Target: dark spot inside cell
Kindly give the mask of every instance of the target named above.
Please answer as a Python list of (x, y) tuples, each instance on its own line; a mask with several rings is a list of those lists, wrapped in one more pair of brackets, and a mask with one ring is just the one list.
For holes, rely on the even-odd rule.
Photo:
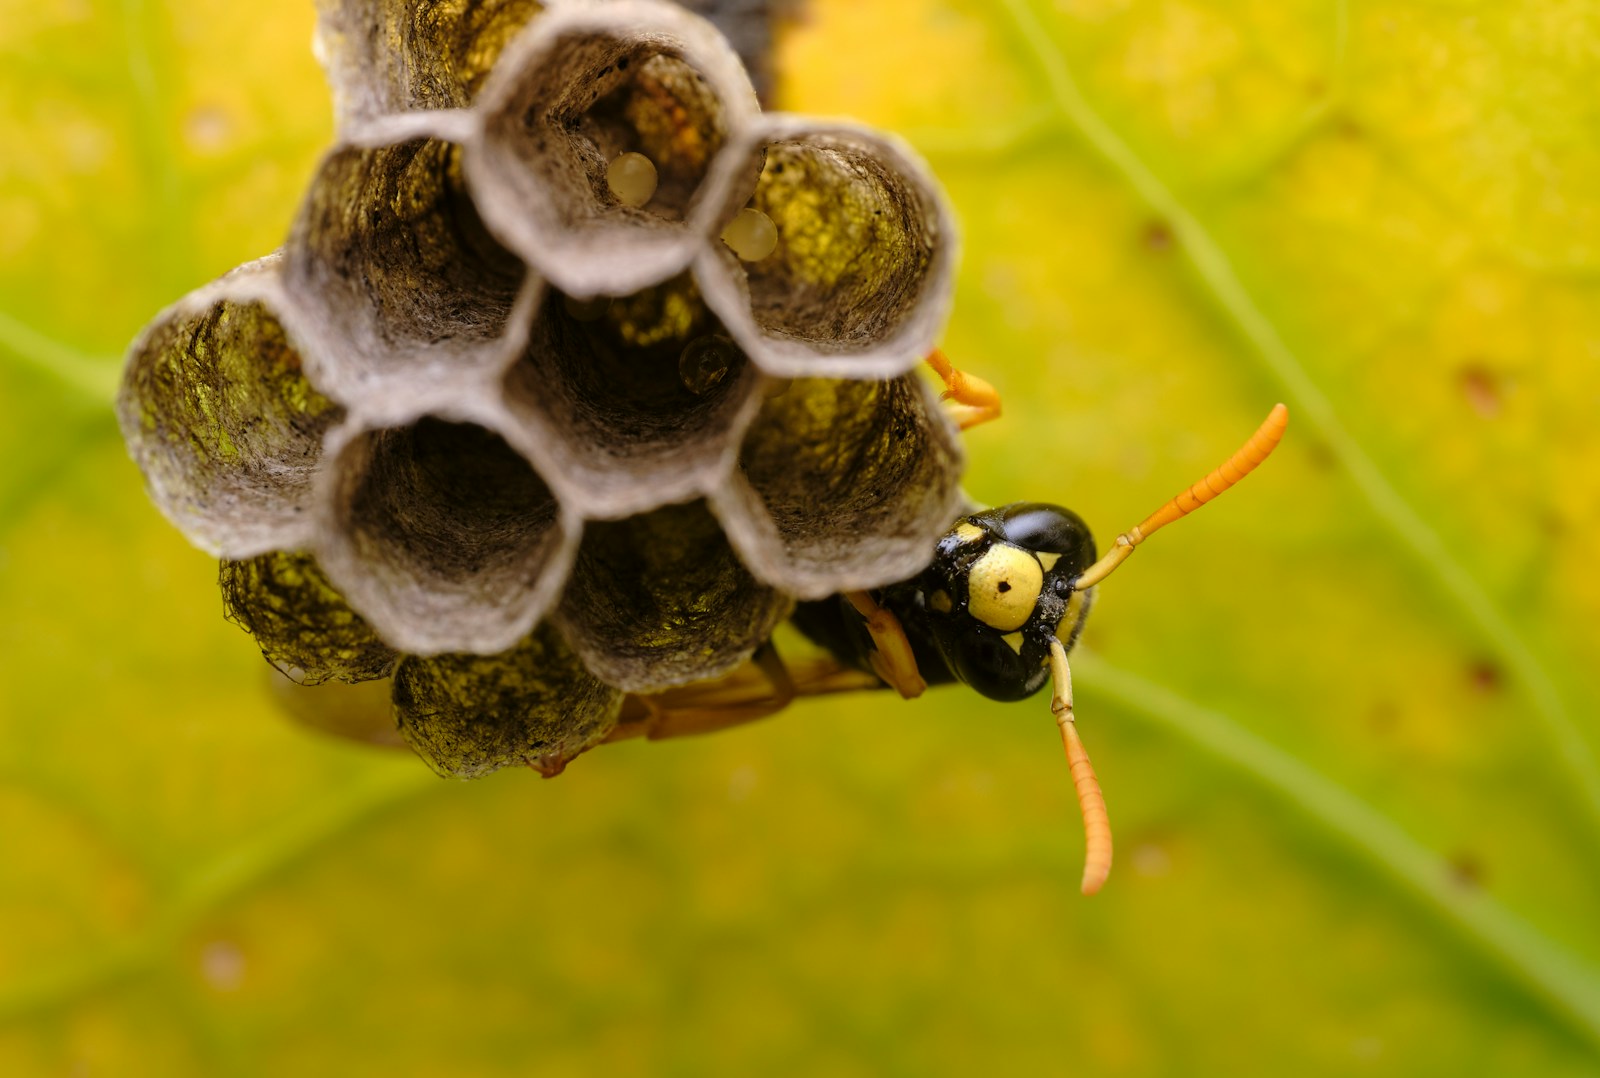
[(1174, 244), (1175, 238), (1168, 223), (1162, 220), (1157, 220), (1148, 223), (1143, 230), (1142, 241), (1146, 249), (1159, 253), (1164, 253), (1170, 250)]
[(618, 71), (626, 71), (631, 61), (631, 57), (625, 56), (617, 60), (616, 67)]
[(1011, 591), (1011, 585), (1007, 581), (1003, 581), (998, 584), (997, 589), (1000, 593), (1005, 593)]
[(1500, 668), (1495, 664), (1486, 660), (1478, 660), (1470, 664), (1468, 671), (1469, 681), (1477, 692), (1488, 693), (1498, 692), (1502, 685), (1503, 674)]
[(1491, 368), (1481, 361), (1470, 361), (1459, 368), (1457, 375), (1457, 385), (1470, 407), (1481, 417), (1487, 419), (1495, 418), (1503, 411), (1505, 394), (1504, 380)]
[(597, 72), (595, 77), (597, 80), (609, 74), (612, 70), (612, 66), (608, 65)]
[(1470, 852), (1458, 851), (1448, 858), (1448, 870), (1451, 883), (1463, 889), (1477, 889), (1483, 887), (1486, 877), (1486, 870), (1480, 858)]

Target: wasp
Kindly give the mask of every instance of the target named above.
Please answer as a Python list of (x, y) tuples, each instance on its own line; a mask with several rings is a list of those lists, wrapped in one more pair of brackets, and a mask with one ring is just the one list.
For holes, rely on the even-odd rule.
[[(1287, 408), (1278, 403), (1255, 433), (1220, 466), (1167, 502), (1099, 555), (1089, 526), (1073, 511), (1053, 503), (1019, 502), (963, 515), (937, 540), (927, 565), (911, 579), (797, 604), (790, 623), (821, 652), (818, 656), (785, 660), (770, 639), (755, 650), (749, 662), (725, 676), (656, 693), (628, 695), (606, 742), (641, 737), (660, 739), (707, 733), (774, 715), (799, 698), (865, 690), (891, 690), (912, 699), (932, 686), (959, 682), (998, 702), (1021, 701), (1051, 685), (1050, 705), (1063, 741), (1086, 835), (1082, 892), (1093, 895), (1105, 884), (1112, 866), (1112, 834), (1104, 796), (1076, 726), (1068, 655), (1083, 629), (1098, 587), (1151, 534), (1214, 499), (1259, 466), (1281, 441), (1288, 423)], [(273, 679), (287, 710), (312, 726), (368, 742), (399, 745), (386, 691), (354, 685), (319, 704), (281, 688), (289, 682)], [(927, 360), (947, 388), (942, 397), (962, 430), (999, 416), (1000, 397), (988, 382), (954, 368), (937, 350)], [(561, 771), (564, 761), (527, 761), (548, 777)]]
[[(708, 732), (771, 715), (799, 697), (865, 689), (891, 690), (912, 699), (933, 685), (961, 682), (993, 701), (1025, 700), (1051, 685), (1051, 709), (1060, 730), (1085, 829), (1084, 895), (1096, 894), (1109, 877), (1114, 849), (1105, 798), (1076, 726), (1068, 655), (1084, 626), (1098, 587), (1150, 535), (1219, 496), (1262, 463), (1281, 441), (1288, 423), (1288, 409), (1280, 402), (1251, 437), (1222, 464), (1123, 534), (1099, 557), (1089, 526), (1072, 510), (1043, 502), (1018, 502), (961, 516), (938, 541), (928, 566), (910, 580), (798, 604), (791, 623), (825, 653), (822, 659), (786, 664), (768, 641), (744, 668), (726, 677), (653, 695), (629, 697), (611, 740), (640, 736), (656, 739)], [(962, 430), (997, 417), (1000, 397), (989, 383), (955, 368), (936, 350), (927, 361), (947, 387), (943, 396)]]

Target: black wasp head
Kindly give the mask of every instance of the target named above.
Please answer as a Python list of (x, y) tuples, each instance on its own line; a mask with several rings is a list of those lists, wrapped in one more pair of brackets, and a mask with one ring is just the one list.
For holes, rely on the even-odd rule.
[(955, 676), (989, 698), (1012, 701), (1030, 696), (1049, 680), (1050, 639), (1057, 638), (1070, 649), (1087, 615), (1089, 595), (1075, 591), (1071, 582), (1095, 561), (1096, 551), (1087, 525), (1071, 510), (1044, 503), (1015, 503), (960, 518), (939, 541), (934, 561), (918, 580), (924, 597), (928, 634)]

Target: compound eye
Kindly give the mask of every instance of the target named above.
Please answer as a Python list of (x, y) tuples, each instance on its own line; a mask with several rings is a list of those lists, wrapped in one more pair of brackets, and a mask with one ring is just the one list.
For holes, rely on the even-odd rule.
[(1021, 628), (1033, 614), (1043, 587), (1043, 569), (1034, 555), (1015, 546), (995, 544), (970, 567), (968, 581), (970, 615), (986, 625), (1001, 632), (1010, 632)]

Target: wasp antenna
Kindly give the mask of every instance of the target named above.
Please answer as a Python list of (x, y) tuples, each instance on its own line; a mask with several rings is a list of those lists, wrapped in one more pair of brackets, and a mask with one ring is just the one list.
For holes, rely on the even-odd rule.
[(1084, 895), (1092, 895), (1098, 892), (1108, 878), (1113, 858), (1113, 843), (1109, 817), (1102, 791), (1087, 753), (1076, 730), (1072, 699), (1071, 677), (1065, 648), (1058, 639), (1051, 638), (1051, 665), (1053, 684), (1052, 710), (1060, 728), (1084, 824), (1086, 840), (1085, 861), (1081, 890)]
[(1108, 552), (1075, 579), (1072, 586), (1080, 591), (1099, 583), (1129, 557), (1137, 545), (1160, 528), (1192, 512), (1232, 487), (1265, 460), (1281, 441), (1288, 423), (1288, 410), (1283, 403), (1276, 404), (1256, 432), (1220, 466), (1168, 502), (1131, 530), (1120, 535)]

